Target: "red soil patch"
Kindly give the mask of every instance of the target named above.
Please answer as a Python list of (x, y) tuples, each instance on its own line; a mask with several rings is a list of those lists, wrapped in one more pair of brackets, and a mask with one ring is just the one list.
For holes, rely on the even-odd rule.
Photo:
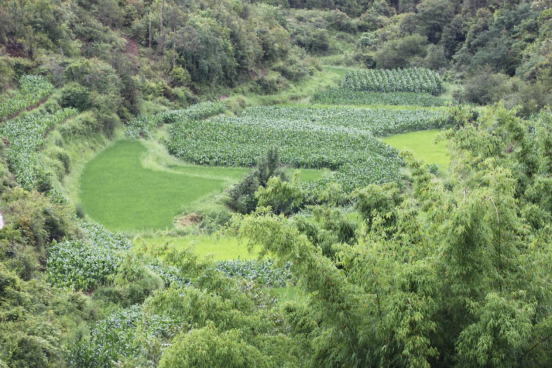
[(188, 226), (192, 226), (197, 224), (201, 222), (203, 218), (199, 215), (195, 213), (192, 213), (176, 219), (176, 223), (175, 225), (180, 228)]
[(127, 36), (123, 36), (127, 42), (125, 53), (128, 54), (135, 56), (138, 56), (139, 54), (139, 50), (137, 44), (128, 37)]

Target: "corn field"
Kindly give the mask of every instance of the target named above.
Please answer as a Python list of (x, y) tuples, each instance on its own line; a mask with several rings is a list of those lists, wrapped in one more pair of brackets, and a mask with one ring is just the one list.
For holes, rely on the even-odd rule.
[(354, 91), (393, 92), (405, 92), (428, 93), (435, 95), (440, 94), (443, 90), (443, 82), (437, 73), (425, 68), (413, 68), (411, 69), (389, 70), (382, 70), (376, 69), (353, 71), (346, 73), (343, 78), (342, 85), (345, 88)]
[[(168, 145), (170, 153), (186, 161), (200, 165), (252, 167), (257, 164), (259, 159), (271, 147), (278, 147), (280, 157), (283, 163), (293, 167), (337, 170), (336, 178), (348, 191), (373, 183), (380, 183), (397, 180), (402, 162), (397, 155), (397, 151), (375, 138), (369, 129), (360, 129), (363, 125), (361, 111), (340, 112), (336, 109), (324, 109), (319, 112), (315, 109), (301, 108), (259, 108), (246, 110), (242, 117), (219, 117), (206, 121), (186, 120), (176, 123), (171, 127)], [(345, 115), (339, 121), (335, 115), (340, 113)], [(326, 120), (315, 114), (326, 114)], [(357, 120), (352, 122), (351, 116), (356, 116)]]
[(19, 82), (20, 90), (13, 95), (7, 96), (5, 101), (0, 102), (0, 120), (6, 120), (22, 111), (38, 104), (53, 93), (54, 87), (44, 76), (38, 76), (28, 75), (20, 78)]
[(315, 93), (311, 98), (311, 103), (319, 104), (334, 105), (407, 105), (424, 107), (443, 106), (450, 104), (455, 104), (457, 102), (434, 96), (428, 93), (400, 92), (392, 92), (384, 93), (365, 91), (356, 91), (345, 88), (334, 88), (323, 92)]

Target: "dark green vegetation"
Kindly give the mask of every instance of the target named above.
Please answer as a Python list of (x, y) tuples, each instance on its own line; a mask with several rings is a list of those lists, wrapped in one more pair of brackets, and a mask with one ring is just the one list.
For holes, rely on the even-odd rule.
[(0, 368), (49, 367), (552, 367), (552, 200), (552, 114), (544, 107), (552, 103), (551, 3), (539, 0), (392, 0), (264, 0), (242, 1), (220, 0), (4, 0), (0, 5), (0, 207)]

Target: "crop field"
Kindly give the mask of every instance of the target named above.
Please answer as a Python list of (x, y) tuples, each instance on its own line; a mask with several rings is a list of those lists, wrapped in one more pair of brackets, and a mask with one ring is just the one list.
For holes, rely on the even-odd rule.
[(200, 120), (222, 113), (225, 108), (223, 104), (219, 102), (205, 102), (194, 105), (187, 109), (181, 110), (171, 110), (151, 116), (143, 115), (136, 118), (130, 121), (126, 130), (126, 134), (129, 139), (137, 139), (141, 138), (148, 139), (153, 139), (152, 130), (156, 127), (163, 124), (171, 124), (177, 121), (188, 120)]
[(352, 71), (345, 74), (343, 78), (342, 87), (355, 91), (394, 92), (405, 92), (428, 93), (435, 95), (440, 94), (443, 90), (443, 82), (437, 73), (428, 69), (422, 68), (411, 68), (413, 69), (387, 70), (376, 69)]
[(397, 180), (402, 163), (394, 149), (373, 137), (411, 131), (442, 127), (447, 120), (444, 111), (429, 109), (374, 109), (330, 108), (320, 109), (304, 107), (262, 107), (246, 109), (241, 117), (218, 117), (204, 122), (190, 121), (180, 121), (172, 126), (170, 132), (171, 137), (168, 147), (170, 152), (185, 161), (201, 165), (250, 167), (255, 165), (260, 157), (271, 146), (278, 147), (280, 156), (284, 164), (299, 168), (324, 168), (336, 170), (336, 180), (342, 184), (347, 191), (372, 183), (380, 183)]
[(365, 91), (355, 91), (345, 88), (333, 88), (326, 91), (317, 93), (313, 95), (310, 101), (315, 104), (340, 105), (360, 105), (364, 106), (371, 105), (407, 105), (424, 107), (443, 106), (454, 103), (452, 100), (434, 96), (428, 93), (398, 92), (389, 92), (385, 93)]
[(389, 108), (341, 108), (337, 107), (325, 108), (295, 107), (259, 107), (246, 109), (240, 117), (258, 121), (265, 120), (283, 122), (288, 121), (290, 125), (295, 124), (300, 121), (310, 124), (326, 127), (336, 127), (351, 128), (370, 133), (379, 137), (413, 131), (439, 128), (445, 125), (447, 120), (446, 110), (435, 109)]
[(19, 83), (20, 90), (12, 95), (6, 97), (5, 101), (0, 102), (0, 120), (5, 120), (17, 114), (22, 111), (38, 104), (53, 93), (54, 87), (45, 77), (41, 76), (26, 75), (20, 78)]

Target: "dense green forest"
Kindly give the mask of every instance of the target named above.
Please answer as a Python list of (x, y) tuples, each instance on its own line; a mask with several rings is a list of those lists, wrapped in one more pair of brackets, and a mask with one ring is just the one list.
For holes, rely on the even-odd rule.
[(552, 0), (0, 0), (0, 368), (61, 367), (552, 367), (552, 111)]

